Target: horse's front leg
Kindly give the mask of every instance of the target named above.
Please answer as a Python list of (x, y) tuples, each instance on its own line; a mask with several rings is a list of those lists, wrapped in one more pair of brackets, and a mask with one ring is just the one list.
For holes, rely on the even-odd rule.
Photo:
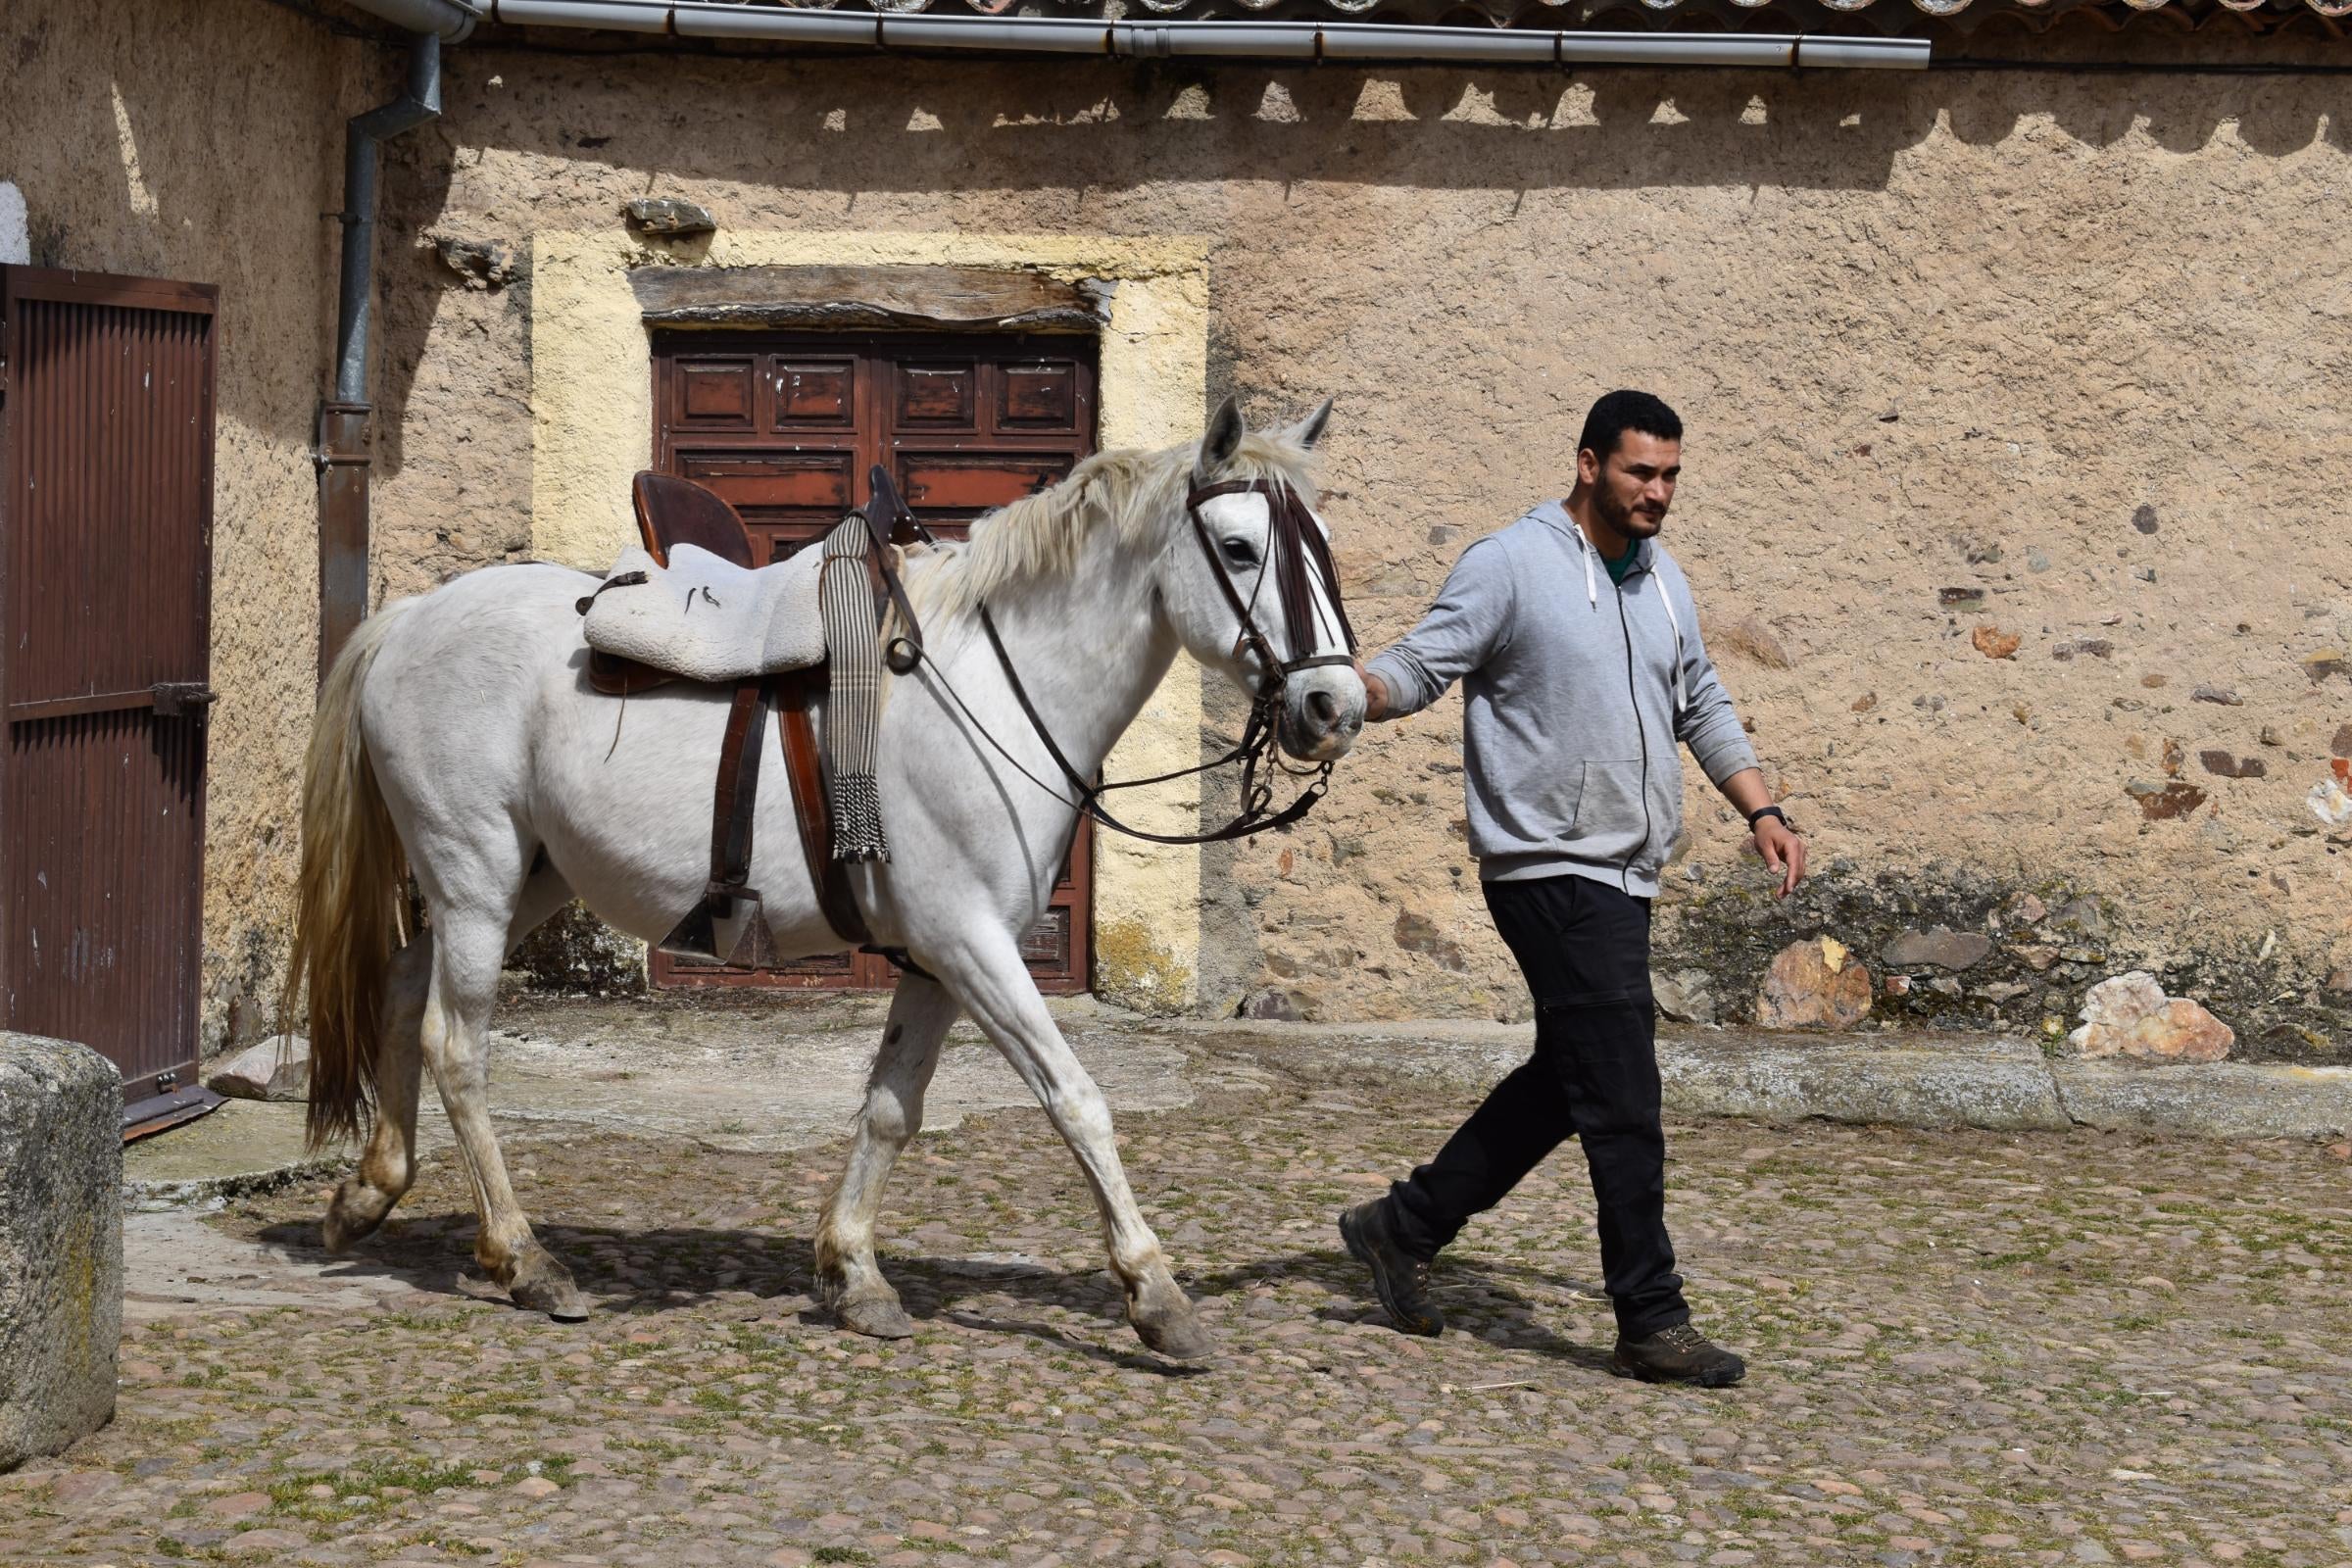
[(885, 1339), (908, 1338), (914, 1330), (896, 1293), (882, 1274), (875, 1254), (874, 1226), (885, 1185), (899, 1155), (922, 1124), (924, 1099), (946, 1035), (959, 1009), (952, 996), (938, 982), (908, 973), (899, 980), (882, 1043), (873, 1065), (847, 1164), (830, 1200), (815, 1240), (815, 1260), (820, 1294), (836, 1307), (845, 1328)]
[(941, 955), (940, 973), (978, 1025), (1033, 1092), (1077, 1157), (1097, 1198), (1112, 1272), (1124, 1290), (1130, 1322), (1149, 1348), (1171, 1358), (1192, 1359), (1209, 1355), (1214, 1347), (1192, 1302), (1175, 1281), (1156, 1238), (1137, 1208), (1118, 1155), (1107, 1102), (1057, 1029), (1009, 934), (993, 927), (965, 933), (951, 956)]

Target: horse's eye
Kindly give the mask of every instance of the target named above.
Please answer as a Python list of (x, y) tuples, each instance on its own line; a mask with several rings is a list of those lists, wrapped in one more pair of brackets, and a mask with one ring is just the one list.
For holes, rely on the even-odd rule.
[(1241, 568), (1255, 565), (1256, 558), (1253, 549), (1248, 540), (1236, 536), (1222, 540), (1222, 548), (1229, 562)]

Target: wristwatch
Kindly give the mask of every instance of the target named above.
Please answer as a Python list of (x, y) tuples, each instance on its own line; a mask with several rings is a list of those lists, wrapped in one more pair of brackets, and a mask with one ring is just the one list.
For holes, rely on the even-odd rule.
[(1760, 818), (1767, 816), (1775, 817), (1787, 828), (1793, 833), (1794, 829), (1785, 810), (1779, 805), (1767, 805), (1746, 814), (1746, 821), (1751, 833)]

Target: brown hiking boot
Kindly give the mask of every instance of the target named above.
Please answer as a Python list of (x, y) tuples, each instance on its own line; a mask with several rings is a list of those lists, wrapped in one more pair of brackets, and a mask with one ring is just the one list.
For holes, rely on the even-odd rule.
[(1733, 1386), (1742, 1380), (1746, 1369), (1740, 1357), (1711, 1343), (1686, 1321), (1638, 1340), (1619, 1337), (1612, 1358), (1612, 1371), (1647, 1382), (1675, 1382), (1709, 1388)]
[(1444, 1318), (1429, 1298), (1429, 1261), (1410, 1255), (1398, 1246), (1391, 1226), (1386, 1199), (1377, 1199), (1345, 1211), (1339, 1218), (1339, 1231), (1349, 1252), (1370, 1269), (1376, 1294), (1396, 1328), (1410, 1335), (1435, 1336), (1443, 1334)]

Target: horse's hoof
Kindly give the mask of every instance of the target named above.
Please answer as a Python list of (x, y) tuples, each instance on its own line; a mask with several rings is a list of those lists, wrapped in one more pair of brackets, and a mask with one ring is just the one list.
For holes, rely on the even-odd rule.
[(510, 1298), (517, 1308), (542, 1312), (557, 1322), (580, 1322), (591, 1316), (591, 1306), (567, 1271), (543, 1251), (534, 1251), (517, 1264), (508, 1285)]
[(1147, 1348), (1165, 1358), (1183, 1361), (1196, 1361), (1213, 1355), (1216, 1345), (1202, 1325), (1196, 1306), (1162, 1265), (1144, 1274), (1129, 1291), (1128, 1319)]
[(517, 1307), (544, 1313), (555, 1322), (583, 1322), (591, 1316), (591, 1308), (586, 1298), (571, 1281), (566, 1280), (537, 1281), (510, 1287), (510, 1298)]
[(344, 1255), (376, 1231), (390, 1211), (393, 1200), (375, 1190), (353, 1180), (339, 1186), (321, 1222), (321, 1238), (324, 1250), (333, 1255)]
[(343, 1256), (350, 1253), (367, 1233), (348, 1224), (331, 1208), (321, 1221), (321, 1245), (324, 1251), (333, 1256)]
[(1200, 1323), (1197, 1314), (1188, 1307), (1184, 1312), (1161, 1314), (1152, 1318), (1136, 1318), (1132, 1323), (1143, 1344), (1157, 1355), (1175, 1361), (1196, 1362), (1207, 1359), (1216, 1353), (1216, 1343)]
[(897, 1299), (888, 1298), (867, 1298), (843, 1301), (838, 1311), (842, 1327), (863, 1336), (887, 1340), (910, 1339), (915, 1332), (913, 1323)]

